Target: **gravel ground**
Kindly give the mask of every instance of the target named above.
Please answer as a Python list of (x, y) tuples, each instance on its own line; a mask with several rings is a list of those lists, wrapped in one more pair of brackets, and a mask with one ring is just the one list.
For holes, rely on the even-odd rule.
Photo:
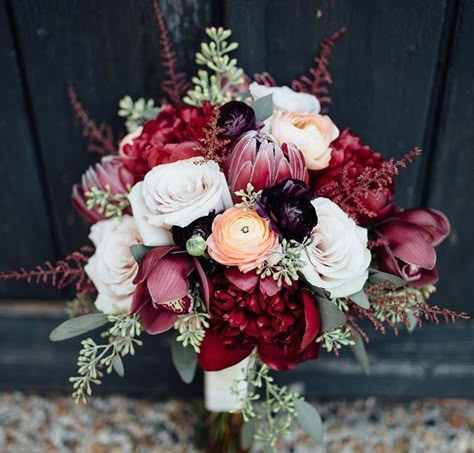
[[(87, 407), (77, 406), (66, 396), (46, 397), (15, 392), (0, 394), (0, 453), (73, 452), (101, 453), (144, 452), (197, 452), (193, 445), (194, 430), (199, 418), (196, 403), (174, 401), (164, 402), (153, 402), (116, 396), (93, 398)], [(370, 398), (366, 400), (321, 402), (316, 404), (325, 421), (325, 446), (316, 446), (297, 428), (279, 447), (278, 451), (299, 453), (320, 452), (373, 452), (377, 453), (390, 452), (438, 452), (455, 453), (474, 452), (474, 401), (462, 400), (429, 400), (405, 402), (390, 402)]]

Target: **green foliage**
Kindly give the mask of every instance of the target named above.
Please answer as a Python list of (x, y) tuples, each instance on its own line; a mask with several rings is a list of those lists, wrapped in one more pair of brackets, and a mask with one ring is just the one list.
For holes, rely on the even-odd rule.
[(261, 196), (262, 190), (255, 192), (254, 186), (249, 182), (247, 185), (245, 190), (243, 189), (235, 192), (235, 195), (241, 198), (242, 202), (237, 204), (235, 206), (252, 209), (256, 207), (256, 203)]
[(152, 99), (145, 100), (144, 98), (139, 98), (136, 102), (129, 96), (124, 96), (119, 102), (119, 107), (118, 116), (126, 118), (125, 124), (129, 133), (133, 132), (141, 126), (148, 120), (156, 118), (161, 108), (161, 107), (154, 105), (154, 100)]
[(182, 344), (177, 341), (173, 341), (171, 349), (173, 363), (178, 373), (183, 381), (188, 384), (192, 382), (194, 378), (197, 366), (197, 356), (195, 351), (191, 349), (186, 347)]
[(310, 239), (306, 238), (302, 243), (292, 240), (283, 239), (281, 243), (281, 251), (274, 252), (282, 255), (281, 258), (277, 263), (273, 265), (267, 262), (259, 269), (256, 271), (263, 277), (271, 276), (275, 279), (280, 287), (284, 283), (291, 286), (293, 281), (299, 280), (299, 271), (304, 267), (305, 263), (301, 258), (305, 248), (310, 243)]
[(268, 95), (264, 96), (255, 100), (251, 102), (251, 106), (255, 113), (256, 121), (263, 121), (270, 117), (273, 113), (273, 93)]
[(332, 330), (325, 332), (318, 337), (316, 341), (321, 343), (322, 347), (328, 352), (333, 352), (337, 353), (343, 346), (355, 345), (355, 341), (354, 341), (352, 336), (352, 332), (350, 328), (346, 326), (342, 326)]
[[(242, 408), (241, 412), (245, 423), (247, 423), (254, 419), (260, 420), (265, 423), (258, 428), (254, 436), (255, 440), (262, 442), (267, 449), (274, 449), (279, 438), (289, 434), (291, 425), (296, 415), (295, 402), (300, 397), (298, 393), (290, 389), (286, 386), (280, 386), (275, 383), (268, 366), (258, 361), (256, 357), (251, 360), (247, 371), (247, 375), (242, 381), (249, 383), (249, 389), (244, 395), (240, 388), (242, 380), (238, 380), (234, 381), (231, 391), (242, 402)], [(265, 397), (265, 402), (259, 406), (255, 404), (260, 398), (260, 390), (263, 390)]]
[(88, 314), (97, 312), (96, 308), (94, 304), (93, 300), (89, 294), (81, 293), (77, 293), (75, 298), (73, 300), (66, 302), (66, 306), (65, 311), (68, 318), (73, 318)]
[(89, 210), (95, 210), (106, 217), (122, 217), (124, 212), (130, 205), (128, 198), (128, 194), (118, 194), (112, 193), (110, 185), (107, 184), (104, 191), (94, 186), (89, 191), (85, 192), (86, 200), (86, 205)]
[(79, 336), (85, 333), (100, 327), (109, 322), (107, 315), (100, 313), (92, 313), (66, 320), (58, 326), (50, 333), (49, 338), (52, 341), (61, 341)]
[(134, 355), (135, 351), (135, 347), (142, 344), (141, 340), (137, 339), (141, 332), (141, 326), (138, 314), (131, 316), (124, 313), (116, 315), (108, 315), (108, 320), (112, 325), (101, 336), (109, 341), (105, 344), (98, 344), (91, 338), (87, 338), (81, 342), (82, 347), (77, 361), (78, 367), (78, 376), (71, 377), (70, 381), (73, 385), (73, 391), (72, 395), (77, 403), (81, 402), (86, 403), (88, 398), (92, 393), (92, 389), (91, 384), (100, 385), (105, 372), (109, 374), (114, 370), (120, 375), (123, 375), (123, 366), (121, 358), (127, 355)]
[(206, 35), (210, 38), (210, 42), (201, 44), (200, 51), (196, 53), (196, 63), (206, 69), (199, 69), (197, 75), (192, 80), (194, 86), (183, 99), (185, 103), (195, 106), (200, 106), (202, 102), (207, 100), (214, 105), (219, 105), (232, 100), (232, 94), (231, 89), (244, 81), (242, 69), (237, 67), (237, 60), (228, 55), (238, 47), (238, 43), (227, 41), (232, 32), (221, 27), (210, 27), (206, 29)]

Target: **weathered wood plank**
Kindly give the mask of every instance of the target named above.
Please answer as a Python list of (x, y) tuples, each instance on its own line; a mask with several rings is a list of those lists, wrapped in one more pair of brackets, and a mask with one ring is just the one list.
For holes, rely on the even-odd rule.
[[(411, 334), (402, 331), (399, 336), (374, 334), (367, 348), (371, 362), (372, 376), (364, 376), (348, 350), (344, 351), (340, 359), (335, 359), (324, 353), (319, 360), (303, 364), (292, 372), (276, 374), (282, 382), (302, 383), (308, 396), (322, 398), (363, 396), (370, 395), (390, 397), (474, 397), (474, 323), (466, 322), (454, 325), (440, 326), (427, 325)], [(75, 361), (79, 346), (79, 338), (52, 344), (47, 340), (49, 332), (65, 317), (54, 310), (44, 310), (41, 317), (23, 310), (1, 310), (0, 321), (0, 389), (9, 388), (46, 391), (69, 390), (68, 377), (75, 373)], [(202, 393), (202, 374), (189, 386), (182, 384), (170, 360), (169, 335), (158, 335), (153, 337), (146, 336), (144, 344), (133, 358), (125, 358), (125, 377), (121, 379), (114, 376), (106, 377), (102, 386), (96, 389), (98, 393), (124, 392), (158, 398), (183, 397), (199, 397)], [(10, 332), (18, 332), (13, 337)]]
[[(34, 118), (38, 132), (39, 143), (53, 207), (53, 214), (63, 254), (76, 248), (86, 241), (88, 227), (75, 212), (70, 203), (71, 186), (79, 180), (82, 173), (97, 157), (85, 152), (85, 145), (68, 100), (66, 86), (68, 81), (74, 82), (79, 98), (92, 117), (123, 128), (116, 115), (119, 99), (126, 94), (136, 97), (161, 97), (159, 82), (163, 73), (160, 63), (159, 37), (151, 1), (108, 0), (98, 2), (94, 0), (77, 0), (64, 2), (35, 0), (18, 0), (11, 3), (31, 97)], [(211, 8), (212, 0), (168, 0), (160, 2), (181, 63), (180, 68), (193, 73), (193, 57), (196, 45), (203, 35), (203, 27), (213, 21), (216, 11)]]
[[(291, 80), (306, 71), (319, 49), (319, 44), (324, 37), (342, 27), (347, 27), (347, 34), (336, 44), (331, 62), (334, 85), (332, 89), (333, 103), (331, 115), (340, 127), (349, 126), (376, 150), (387, 156), (398, 157), (414, 147), (423, 145), (429, 112), (444, 23), (447, 12), (448, 0), (427, 0), (415, 2), (408, 0), (391, 1), (351, 0), (326, 1), (312, 0), (225, 0), (225, 25), (234, 29), (234, 38), (240, 42), (238, 56), (243, 66), (250, 74), (266, 70), (275, 76), (279, 84), (289, 84)], [(401, 203), (409, 205), (418, 203), (420, 194), (419, 181), (423, 174), (422, 169), (429, 151), (398, 177), (398, 197)]]
[[(28, 94), (23, 91), (22, 76), (13, 36), (9, 21), (6, 0), (0, 0), (0, 66), (1, 70), (0, 87), (0, 176), (3, 188), (0, 197), (0, 236), (2, 240), (2, 247), (0, 255), (0, 270), (5, 271), (22, 266), (33, 266), (45, 260), (54, 258), (54, 248), (48, 208), (44, 195), (31, 123), (28, 114)], [(13, 297), (51, 297), (55, 292), (46, 287), (36, 288), (20, 283), (1, 281), (0, 286), (0, 298)]]
[(474, 250), (474, 194), (473, 190), (474, 164), (474, 130), (472, 126), (474, 122), (474, 61), (472, 57), (472, 45), (474, 41), (474, 6), (472, 2), (462, 1), (451, 49), (443, 103), (440, 111), (441, 115), (436, 132), (432, 169), (427, 190), (426, 204), (444, 211), (448, 216), (452, 225), (452, 235), (439, 247), (438, 262), (441, 277), (439, 285), (437, 299), (444, 305), (467, 311), (474, 316), (470, 284), (474, 271), (474, 261), (472, 257)]

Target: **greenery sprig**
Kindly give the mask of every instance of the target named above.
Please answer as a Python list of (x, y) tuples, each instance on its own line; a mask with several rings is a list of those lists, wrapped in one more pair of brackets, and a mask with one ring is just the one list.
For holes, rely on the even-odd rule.
[(144, 98), (140, 98), (134, 102), (130, 96), (126, 96), (119, 100), (119, 107), (118, 116), (126, 118), (125, 125), (129, 133), (134, 132), (148, 120), (156, 118), (161, 109), (161, 106), (155, 106), (153, 99), (144, 100)]
[(242, 201), (235, 206), (254, 209), (256, 204), (262, 193), (262, 190), (256, 191), (253, 185), (249, 182), (247, 185), (245, 190), (243, 189), (235, 192), (235, 195), (241, 198)]
[(232, 32), (221, 27), (210, 27), (206, 29), (206, 35), (210, 38), (210, 42), (201, 44), (200, 51), (196, 53), (196, 63), (206, 68), (198, 70), (197, 76), (193, 77), (192, 81), (194, 86), (183, 99), (185, 103), (195, 106), (200, 106), (203, 101), (208, 101), (214, 105), (219, 105), (232, 100), (232, 87), (239, 85), (244, 82), (244, 74), (242, 69), (237, 67), (237, 60), (228, 55), (238, 47), (237, 42), (227, 42), (228, 38), (231, 36)]
[[(130, 205), (128, 198), (128, 194), (122, 194), (124, 193), (117, 194), (113, 193), (109, 184), (107, 184), (104, 191), (94, 186), (89, 189), (85, 194), (86, 198), (86, 205), (89, 210), (95, 210), (106, 217), (122, 217), (125, 211)], [(130, 190), (131, 186), (127, 189)]]
[(338, 328), (325, 332), (316, 339), (317, 342), (321, 343), (322, 347), (328, 352), (334, 352), (337, 356), (340, 349), (344, 346), (352, 346), (356, 344), (353, 338), (352, 331), (348, 326), (343, 326)]
[(141, 326), (138, 314), (131, 316), (125, 314), (109, 315), (108, 320), (112, 324), (106, 331), (102, 333), (102, 337), (108, 339), (108, 343), (104, 344), (97, 344), (91, 337), (81, 341), (82, 348), (79, 354), (77, 363), (78, 367), (78, 375), (69, 379), (73, 386), (73, 391), (72, 395), (76, 403), (82, 402), (86, 403), (88, 398), (92, 393), (92, 384), (99, 385), (101, 384), (104, 373), (110, 374), (114, 369), (121, 377), (124, 374), (123, 365), (121, 357), (128, 355), (134, 355), (136, 346), (142, 346), (142, 341), (136, 338), (141, 334)]

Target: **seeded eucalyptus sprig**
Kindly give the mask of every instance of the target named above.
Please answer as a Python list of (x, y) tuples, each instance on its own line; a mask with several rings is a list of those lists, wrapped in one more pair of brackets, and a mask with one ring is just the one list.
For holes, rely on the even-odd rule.
[(333, 352), (337, 355), (340, 349), (344, 346), (352, 346), (356, 344), (353, 338), (352, 330), (348, 326), (343, 326), (338, 328), (325, 332), (316, 339), (316, 341), (321, 343), (322, 347), (328, 352)]
[(129, 133), (133, 132), (141, 126), (147, 121), (156, 117), (160, 111), (161, 107), (155, 105), (153, 99), (144, 100), (144, 98), (140, 98), (134, 102), (130, 96), (126, 96), (119, 100), (119, 107), (118, 116), (126, 118), (125, 124)]
[(130, 205), (128, 198), (128, 194), (118, 194), (112, 193), (110, 185), (107, 184), (104, 191), (96, 187), (91, 187), (89, 191), (85, 192), (87, 209), (94, 210), (108, 218), (111, 217), (122, 217), (125, 211)]

